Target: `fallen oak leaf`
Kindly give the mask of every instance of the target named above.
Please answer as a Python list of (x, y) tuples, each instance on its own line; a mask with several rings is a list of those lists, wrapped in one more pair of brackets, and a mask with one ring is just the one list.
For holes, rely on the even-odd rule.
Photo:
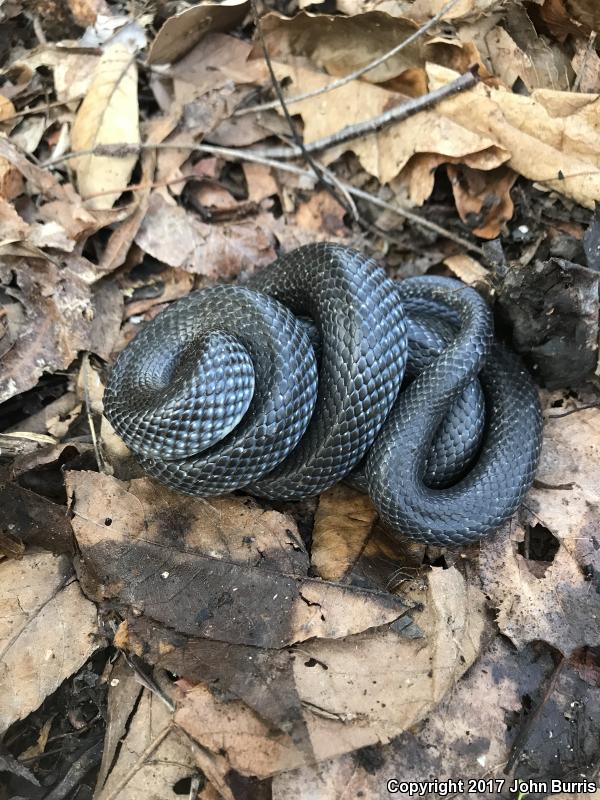
[[(505, 161), (515, 172), (538, 183), (547, 190), (553, 190), (574, 200), (587, 208), (593, 208), (595, 200), (600, 196), (600, 157), (597, 146), (598, 96), (546, 90), (537, 90), (527, 97), (480, 84), (466, 94), (458, 94), (440, 103), (437, 110), (445, 118), (453, 121), (473, 134), (487, 137), (491, 143), (509, 155)], [(456, 77), (455, 72), (434, 64), (427, 64), (430, 89), (438, 88)]]
[[(124, 45), (114, 44), (106, 49), (95, 70), (92, 83), (77, 113), (71, 133), (73, 151), (88, 151), (100, 146), (123, 144), (129, 146), (139, 145), (140, 139), (138, 118), (137, 69), (134, 57)], [(71, 164), (77, 175), (79, 191), (85, 198), (90, 197), (86, 204), (92, 209), (110, 209), (126, 187), (137, 159), (137, 154), (113, 156), (87, 154), (71, 160)]]

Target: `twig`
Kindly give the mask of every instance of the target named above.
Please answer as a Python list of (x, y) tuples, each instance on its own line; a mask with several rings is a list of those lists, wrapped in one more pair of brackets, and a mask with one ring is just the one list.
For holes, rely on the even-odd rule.
[(171, 732), (175, 728), (171, 720), (158, 734), (150, 744), (141, 754), (134, 764), (123, 777), (119, 783), (115, 786), (113, 790), (104, 800), (116, 800), (121, 796), (121, 792), (134, 776), (144, 765), (146, 761), (158, 748)]
[[(242, 158), (248, 153), (264, 159), (285, 159), (301, 157), (306, 153), (311, 153), (326, 149), (367, 133), (375, 132), (391, 122), (399, 122), (431, 107), (445, 98), (473, 87), (477, 82), (477, 78), (473, 72), (468, 72), (451, 82), (427, 94), (399, 105), (382, 114), (365, 121), (348, 126), (328, 136), (307, 144), (280, 148), (272, 148), (245, 150), (220, 148), (224, 151), (240, 153)], [(126, 157), (148, 148), (163, 149), (177, 149), (195, 151), (209, 150), (212, 146), (204, 145), (187, 145), (166, 143), (141, 145), (129, 143), (114, 143), (116, 144), (99, 145), (94, 148), (62, 154), (58, 157), (47, 160), (40, 165), (47, 168), (80, 156), (95, 155), (118, 157)]]
[(298, 153), (312, 169), (318, 179), (333, 196), (336, 201), (340, 202), (339, 192), (343, 198), (342, 205), (353, 217), (358, 222), (359, 216), (355, 203), (349, 195), (342, 190), (337, 179), (331, 172), (320, 165), (312, 158), (297, 131), (295, 125), (287, 107), (281, 86), (274, 71), (264, 37), (255, 0), (251, 0), (251, 6), (254, 23), (272, 84), (291, 132)]
[(2, 119), (2, 122), (9, 121), (30, 115), (41, 114), (45, 113), (53, 108), (65, 106), (72, 102), (77, 102), (85, 96), (84, 94), (80, 94), (68, 99), (62, 101), (58, 100), (38, 107), (22, 109), (21, 111), (17, 111), (13, 114)]
[[(325, 86), (315, 90), (285, 99), (288, 105), (320, 95), (338, 88), (360, 77), (388, 60), (413, 43), (431, 29), (456, 4), (459, 0), (450, 0), (438, 13), (405, 40), (368, 64), (341, 78), (333, 81)], [(279, 105), (279, 101), (271, 101), (247, 108), (237, 110), (234, 114), (235, 116), (272, 109)]]
[[(393, 122), (400, 122), (435, 105), (442, 100), (473, 87), (477, 82), (477, 78), (474, 72), (469, 71), (447, 84), (425, 95), (412, 99), (368, 120), (345, 127), (328, 136), (304, 145), (305, 152), (312, 153), (327, 149), (363, 135), (375, 132)], [(297, 157), (302, 154), (298, 147), (293, 146), (285, 148), (267, 148), (256, 152), (267, 157), (284, 159)]]
[[(314, 174), (298, 166), (266, 157), (250, 149), (238, 149), (205, 144), (187, 145), (162, 143), (160, 144), (132, 145), (101, 145), (91, 149), (68, 153), (46, 162), (41, 166), (51, 166), (82, 155), (128, 155), (147, 149), (180, 149), (216, 155), (231, 159), (238, 159), (267, 166), (280, 171), (287, 172), (303, 177), (314, 180)], [(453, 241), (467, 250), (476, 253), (483, 258), (487, 258), (483, 249), (445, 228), (403, 207), (393, 205), (371, 194), (340, 181), (346, 191), (353, 196), (405, 218), (417, 225)], [(122, 191), (129, 191), (128, 186)]]
[(574, 408), (562, 413), (554, 414), (550, 414), (546, 417), (549, 419), (560, 418), (565, 417), (578, 412), (594, 408), (600, 407), (600, 403), (591, 403), (585, 405)]
[(91, 405), (89, 389), (89, 353), (85, 352), (83, 356), (83, 383), (86, 415), (94, 449), (96, 459), (99, 472), (102, 473), (106, 472), (105, 464), (98, 443), (94, 424), (91, 412)]

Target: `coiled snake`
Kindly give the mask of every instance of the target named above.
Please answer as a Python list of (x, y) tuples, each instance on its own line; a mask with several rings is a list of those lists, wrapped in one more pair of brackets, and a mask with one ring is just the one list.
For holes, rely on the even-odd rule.
[(494, 530), (512, 515), (532, 483), (540, 452), (542, 420), (536, 387), (519, 360), (494, 339), (491, 311), (479, 293), (450, 278), (422, 277), (393, 282), (375, 262), (346, 247), (318, 242), (292, 251), (241, 286), (221, 285), (199, 290), (174, 303), (143, 328), (117, 358), (104, 395), (105, 415), (148, 473), (182, 493), (206, 496), (242, 489), (266, 499), (296, 499), (316, 495), (348, 476), (367, 490), (383, 521), (395, 532), (424, 542), (446, 545), (467, 544)]

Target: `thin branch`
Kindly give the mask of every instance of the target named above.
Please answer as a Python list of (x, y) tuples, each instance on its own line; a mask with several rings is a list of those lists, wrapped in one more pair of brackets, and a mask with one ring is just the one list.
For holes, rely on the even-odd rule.
[(340, 200), (339, 193), (343, 198), (341, 204), (358, 222), (359, 216), (354, 202), (347, 192), (342, 191), (337, 179), (331, 172), (320, 165), (311, 157), (304, 144), (302, 138), (298, 133), (291, 115), (288, 110), (281, 86), (275, 74), (265, 41), (255, 0), (251, 0), (251, 8), (256, 31), (263, 53), (272, 84), (295, 143), (295, 148), (312, 170), (317, 178), (325, 187), (338, 203)]
[[(46, 162), (43, 166), (51, 166), (76, 157), (88, 155), (130, 155), (146, 149), (178, 149), (215, 155), (230, 159), (237, 159), (266, 166), (278, 170), (314, 180), (314, 174), (298, 166), (266, 157), (255, 151), (248, 149), (238, 149), (205, 144), (187, 145), (162, 143), (160, 144), (132, 145), (101, 145), (91, 149), (66, 154)], [(417, 225), (452, 241), (469, 251), (476, 253), (483, 258), (487, 258), (483, 249), (449, 230), (403, 207), (393, 205), (371, 194), (344, 182), (340, 181), (341, 186), (351, 195), (405, 218)], [(131, 187), (125, 187), (123, 191), (129, 191)]]
[(68, 105), (69, 103), (81, 101), (85, 96), (84, 94), (80, 94), (68, 99), (63, 100), (59, 100), (33, 108), (28, 108), (17, 111), (13, 114), (2, 119), (2, 122), (10, 121), (14, 119), (18, 119), (26, 116), (46, 113), (51, 109)]
[(91, 411), (91, 402), (89, 388), (89, 371), (90, 367), (89, 358), (89, 353), (85, 352), (83, 356), (83, 383), (86, 415), (90, 431), (99, 473), (106, 473), (106, 466), (102, 456), (97, 438), (95, 427)]
[[(368, 120), (345, 127), (328, 136), (304, 145), (304, 150), (309, 153), (321, 151), (340, 144), (363, 135), (375, 132), (389, 124), (403, 121), (408, 118), (432, 107), (441, 101), (456, 94), (472, 88), (478, 81), (474, 72), (469, 71), (447, 84), (425, 95), (412, 99)], [(296, 158), (302, 154), (297, 146), (283, 148), (268, 148), (256, 151), (260, 154), (272, 158)]]
[[(477, 82), (477, 77), (472, 72), (468, 72), (451, 82), (427, 94), (394, 107), (385, 113), (359, 123), (348, 126), (330, 135), (305, 145), (300, 145), (282, 148), (270, 148), (247, 150), (221, 149), (228, 152), (244, 154), (249, 152), (255, 157), (266, 159), (284, 159), (301, 157), (306, 153), (317, 152), (339, 144), (367, 133), (372, 133), (392, 122), (400, 122), (432, 106), (446, 98), (473, 87)], [(207, 145), (187, 145), (166, 143), (147, 145), (124, 143), (99, 145), (94, 148), (68, 153), (45, 161), (40, 166), (47, 168), (77, 157), (91, 155), (118, 157), (125, 157), (135, 154), (148, 147), (159, 149), (204, 150), (209, 151)]]
[[(338, 88), (362, 76), (391, 58), (416, 41), (438, 23), (447, 12), (452, 9), (459, 0), (450, 0), (437, 14), (402, 42), (366, 65), (343, 77), (335, 80), (325, 86), (315, 90), (285, 99), (288, 105), (320, 95)], [(258, 112), (275, 108), (279, 105), (279, 101), (271, 101), (247, 108), (237, 110), (233, 116), (239, 116), (254, 112)]]

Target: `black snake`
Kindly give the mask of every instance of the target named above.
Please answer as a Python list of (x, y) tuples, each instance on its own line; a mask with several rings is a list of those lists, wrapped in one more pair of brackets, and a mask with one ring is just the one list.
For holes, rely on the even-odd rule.
[(118, 356), (104, 394), (105, 415), (148, 473), (181, 492), (208, 497), (241, 488), (259, 497), (290, 500), (317, 495), (346, 477), (367, 489), (382, 519), (393, 531), (424, 542), (447, 545), (467, 544), (494, 530), (514, 513), (532, 482), (540, 454), (542, 419), (536, 386), (518, 359), (494, 339), (491, 310), (475, 290), (453, 279), (428, 276), (393, 282), (375, 262), (344, 246), (318, 243), (289, 252), (243, 285), (219, 285), (194, 292), (159, 313)]

